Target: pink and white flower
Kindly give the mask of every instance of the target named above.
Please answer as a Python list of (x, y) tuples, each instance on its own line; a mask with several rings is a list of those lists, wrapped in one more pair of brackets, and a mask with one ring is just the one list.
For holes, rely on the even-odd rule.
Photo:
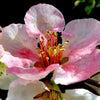
[[(54, 71), (53, 77), (55, 82), (58, 84), (62, 84), (66, 85), (85, 80), (91, 76), (95, 73), (100, 69), (100, 49), (96, 49), (96, 45), (100, 45), (100, 22), (94, 19), (90, 18), (91, 19), (86, 19), (74, 20), (70, 22), (69, 23), (65, 26), (65, 23), (62, 13), (56, 8), (51, 5), (45, 4), (37, 4), (39, 5), (32, 6), (26, 14), (25, 17), (25, 25), (21, 24), (12, 24), (2, 29), (2, 31), (0, 41), (0, 45), (1, 45), (3, 49), (0, 49), (1, 54), (0, 57), (1, 57), (0, 61), (4, 63), (8, 66), (7, 73), (10, 73), (15, 75), (26, 80), (33, 80), (31, 81), (39, 80), (47, 76), (50, 72)], [(62, 32), (62, 44), (58, 44), (56, 32)], [(64, 25), (66, 29), (63, 31), (64, 27)], [(30, 66), (33, 65), (32, 67)]]
[[(7, 98), (6, 100), (40, 100), (39, 98), (37, 99), (33, 98), (37, 95), (40, 94), (45, 91), (48, 91), (48, 94), (50, 91), (47, 90), (47, 89), (46, 85), (39, 81), (28, 81), (20, 79), (16, 79), (18, 80), (13, 81), (10, 85)], [(100, 98), (100, 96), (98, 96), (94, 94), (87, 90), (83, 89), (73, 89), (71, 90), (66, 90), (66, 92), (62, 94), (63, 99), (65, 100), (99, 100)], [(55, 96), (55, 97), (58, 95), (54, 95), (54, 94), (50, 96)], [(43, 99), (43, 100), (47, 100), (47, 98)], [(57, 98), (54, 100), (58, 100)], [(44, 94), (45, 96), (46, 97), (46, 94)], [(58, 99), (61, 100), (62, 100), (62, 99)]]

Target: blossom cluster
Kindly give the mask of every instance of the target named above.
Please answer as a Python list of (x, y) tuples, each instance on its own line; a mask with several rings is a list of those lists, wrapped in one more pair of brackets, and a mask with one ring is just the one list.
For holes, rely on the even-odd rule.
[[(31, 7), (26, 13), (24, 20), (25, 20), (25, 24), (18, 23), (18, 24), (13, 23), (1, 29), (0, 38), (0, 88), (3, 89), (8, 89), (8, 95), (6, 99), (7, 100), (33, 100), (38, 99), (47, 100), (63, 100), (65, 97), (65, 100), (78, 100), (78, 98), (82, 100), (98, 100), (96, 96), (90, 92), (89, 91), (80, 89), (80, 91), (84, 91), (86, 92), (78, 93), (79, 89), (71, 90), (67, 90), (65, 94), (63, 96), (57, 84), (66, 85), (72, 84), (86, 80), (99, 71), (100, 67), (100, 49), (97, 48), (98, 45), (100, 45), (100, 23), (98, 20), (91, 18), (85, 19), (81, 19), (73, 20), (66, 25), (65, 26), (65, 21), (63, 16), (62, 14), (58, 9), (51, 5), (47, 4), (39, 4)], [(41, 80), (45, 78), (50, 74), (52, 74), (52, 76), (44, 81)], [(63, 41), (59, 41), (59, 38), (63, 39), (61, 40)], [(61, 36), (58, 35), (61, 33)]]

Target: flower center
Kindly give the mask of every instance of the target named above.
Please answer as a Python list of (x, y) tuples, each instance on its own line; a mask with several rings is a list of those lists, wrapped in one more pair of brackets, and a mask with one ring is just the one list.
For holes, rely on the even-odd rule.
[(41, 55), (40, 61), (35, 63), (35, 67), (36, 65), (38, 67), (42, 65), (42, 67), (46, 67), (50, 65), (51, 64), (56, 64), (57, 63), (62, 64), (68, 61), (68, 57), (66, 57), (62, 58), (63, 53), (65, 50), (65, 48), (68, 43), (68, 41), (66, 41), (64, 46), (60, 43), (58, 43), (58, 34), (54, 32), (50, 31), (47, 31), (45, 35), (45, 36), (47, 40), (44, 39), (44, 37), (41, 37), (41, 40), (39, 42), (39, 48), (37, 48), (38, 51)]
[(61, 91), (55, 91), (57, 90), (50, 89), (49, 91), (45, 91), (42, 93), (34, 97), (35, 99), (38, 98), (40, 100), (62, 100), (62, 96), (60, 92)]
[(60, 89), (57, 84), (55, 84), (52, 78), (48, 81), (46, 81), (44, 82), (48, 89), (45, 90), (41, 93), (35, 96), (34, 99), (43, 100), (63, 100), (62, 93)]

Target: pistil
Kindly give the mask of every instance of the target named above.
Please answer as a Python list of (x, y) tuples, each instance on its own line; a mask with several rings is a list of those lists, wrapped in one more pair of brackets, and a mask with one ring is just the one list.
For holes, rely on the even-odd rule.
[[(50, 65), (51, 64), (57, 64), (55, 63), (63, 64), (68, 61), (68, 56), (65, 60), (65, 57), (64, 59), (62, 58), (63, 52), (64, 52), (66, 47), (68, 43), (68, 41), (66, 41), (64, 46), (61, 44), (59, 43), (58, 45), (58, 37), (57, 33), (51, 31), (47, 31), (45, 35), (45, 37), (47, 40), (46, 42), (43, 36), (42, 36), (40, 41), (39, 42), (39, 48), (37, 48), (37, 49), (41, 55), (41, 57), (42, 61), (40, 61), (43, 66), (46, 67)], [(36, 67), (38, 67), (37, 65)], [(65, 61), (62, 61), (63, 60)], [(61, 63), (62, 62), (64, 63)]]

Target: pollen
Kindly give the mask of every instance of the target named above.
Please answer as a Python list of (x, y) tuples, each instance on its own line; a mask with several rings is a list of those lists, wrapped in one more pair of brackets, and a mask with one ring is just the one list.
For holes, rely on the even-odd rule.
[(7, 75), (6, 72), (7, 67), (8, 68), (4, 63), (0, 62), (0, 76)]
[(66, 46), (67, 45), (69, 41), (67, 41), (69, 40), (65, 41)]
[[(39, 46), (36, 50), (40, 53), (41, 57), (41, 58), (39, 59), (43, 61), (40, 61), (42, 66), (43, 68), (43, 66), (46, 67), (50, 65), (51, 64), (57, 64), (55, 63), (63, 64), (68, 61), (68, 59), (62, 58), (63, 52), (64, 52), (67, 45), (68, 45), (68, 41), (65, 42), (64, 46), (60, 43), (58, 43), (58, 33), (50, 31), (47, 31), (44, 37), (42, 36), (40, 41), (39, 42)], [(46, 42), (45, 40), (46, 37)]]

